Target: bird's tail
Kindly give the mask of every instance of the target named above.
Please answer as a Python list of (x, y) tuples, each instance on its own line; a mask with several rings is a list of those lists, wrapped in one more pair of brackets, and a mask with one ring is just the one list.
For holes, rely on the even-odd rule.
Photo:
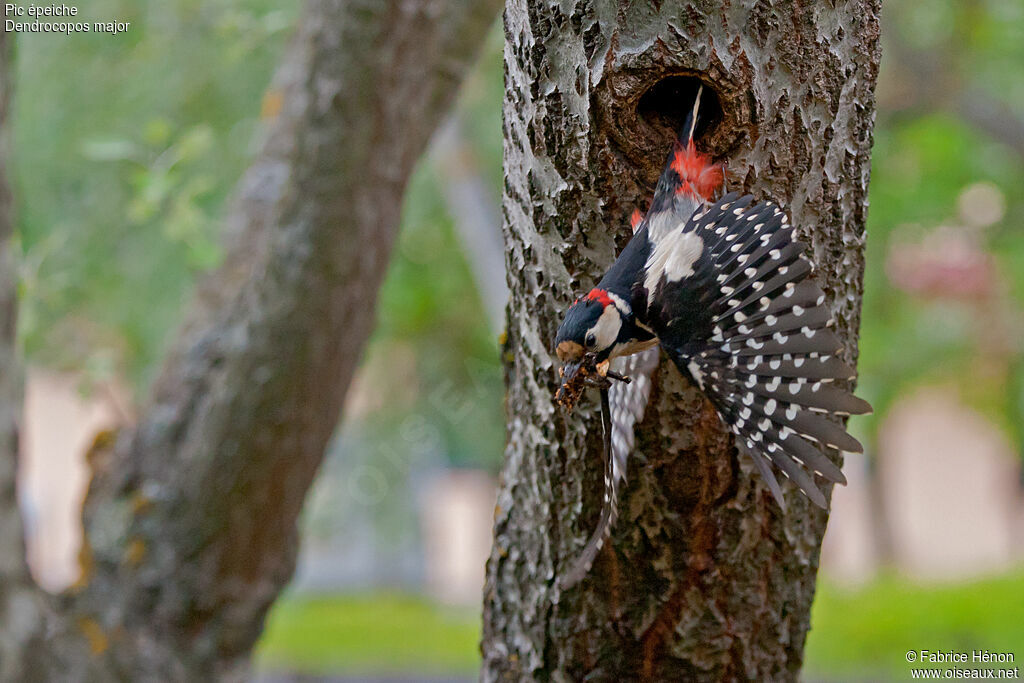
[(701, 112), (700, 111), (701, 103), (703, 92), (703, 83), (698, 88), (693, 107), (687, 115), (679, 135), (679, 142), (684, 146), (692, 146), (694, 142), (694, 137)]
[(704, 201), (710, 201), (714, 194), (722, 185), (724, 177), (722, 164), (712, 162), (709, 156), (698, 152), (694, 138), (701, 122), (702, 110), (703, 85), (699, 85), (694, 103), (684, 122), (659, 181), (652, 207), (664, 206), (667, 201), (680, 194)]

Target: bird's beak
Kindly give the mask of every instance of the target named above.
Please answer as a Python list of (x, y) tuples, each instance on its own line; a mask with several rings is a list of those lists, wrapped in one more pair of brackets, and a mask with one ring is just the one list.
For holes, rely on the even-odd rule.
[(565, 384), (572, 382), (575, 377), (579, 372), (584, 363), (583, 359), (567, 362), (563, 364), (559, 371), (560, 376)]

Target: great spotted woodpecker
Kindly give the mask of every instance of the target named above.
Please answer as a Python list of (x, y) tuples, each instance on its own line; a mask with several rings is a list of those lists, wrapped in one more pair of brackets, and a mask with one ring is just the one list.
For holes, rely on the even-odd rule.
[[(813, 268), (785, 215), (776, 205), (733, 193), (710, 201), (723, 182), (723, 168), (696, 150), (694, 138), (703, 85), (661, 175), (647, 216), (634, 215), (632, 239), (596, 286), (569, 308), (555, 338), (555, 352), (563, 365), (560, 401), (569, 408), (582, 390), (581, 373), (611, 391), (602, 394), (606, 433), (605, 500), (599, 524), (573, 568), (560, 579), (564, 589), (584, 578), (616, 519), (618, 490), (624, 480), (636, 423), (642, 418), (661, 348), (682, 374), (703, 391), (735, 438), (737, 448), (751, 459), (784, 511), (784, 495), (769, 462), (795, 483), (816, 505), (827, 506), (811, 470), (831, 482), (846, 483), (841, 470), (819, 450), (823, 447), (861, 453), (862, 445), (828, 416), (870, 413), (870, 405), (833, 383), (854, 377), (854, 371), (840, 359), (841, 345), (831, 330), (832, 317), (822, 291), (812, 280)], [(633, 381), (608, 382), (606, 376)]]

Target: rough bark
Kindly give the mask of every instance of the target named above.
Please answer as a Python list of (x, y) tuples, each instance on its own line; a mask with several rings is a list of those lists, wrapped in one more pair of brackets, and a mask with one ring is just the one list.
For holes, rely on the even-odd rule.
[(556, 376), (550, 349), (559, 318), (576, 294), (589, 289), (629, 238), (628, 216), (634, 208), (645, 209), (685, 105), (657, 83), (671, 76), (697, 76), (715, 90), (721, 105), (720, 123), (704, 143), (717, 159), (728, 161), (728, 187), (784, 202), (817, 264), (851, 362), (856, 359), (869, 165), (878, 54), (878, 0), (712, 3), (510, 0), (505, 10), (505, 234), (511, 295), (507, 357), (509, 435), (484, 598), (483, 680), (794, 680), (801, 664), (826, 516), (787, 484), (788, 513), (782, 515), (749, 463), (739, 458), (707, 400), (663, 360), (646, 418), (638, 429), (638, 446), (613, 539), (582, 584), (560, 595), (554, 579), (567, 568), (596, 522), (601, 502), (600, 426), (595, 403), (567, 417), (552, 402)]
[[(292, 574), (297, 548), (297, 517), (340, 413), (343, 397), (373, 325), (375, 302), (398, 226), (403, 191), (411, 169), (443, 115), (497, 12), (495, 0), (311, 0), (262, 107), (270, 120), (262, 149), (240, 185), (228, 221), (227, 262), (202, 285), (138, 424), (108, 444), (98, 442), (89, 456), (94, 475), (86, 505), (82, 582), (69, 594), (56, 599), (53, 619), (18, 602), (22, 585), (34, 601), (42, 595), (27, 582), (13, 492), (12, 443), (15, 419), (4, 412), (0, 426), (3, 579), (0, 608), (5, 617), (14, 608), (34, 623), (0, 626), (3, 675), (54, 680), (201, 680), (242, 678), (268, 608)], [(3, 332), (11, 332), (13, 287), (3, 287)], [(42, 634), (44, 621), (49, 640), (34, 662), (23, 643)], [(10, 333), (0, 345), (0, 363), (9, 360)], [(10, 230), (6, 212), (0, 212), (0, 238)], [(0, 390), (13, 381), (5, 371)]]

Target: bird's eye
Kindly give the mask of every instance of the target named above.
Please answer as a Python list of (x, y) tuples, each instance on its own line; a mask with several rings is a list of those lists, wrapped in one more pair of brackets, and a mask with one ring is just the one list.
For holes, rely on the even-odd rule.
[(588, 348), (594, 348), (596, 344), (596, 336), (592, 333), (588, 333), (585, 339), (585, 343)]

